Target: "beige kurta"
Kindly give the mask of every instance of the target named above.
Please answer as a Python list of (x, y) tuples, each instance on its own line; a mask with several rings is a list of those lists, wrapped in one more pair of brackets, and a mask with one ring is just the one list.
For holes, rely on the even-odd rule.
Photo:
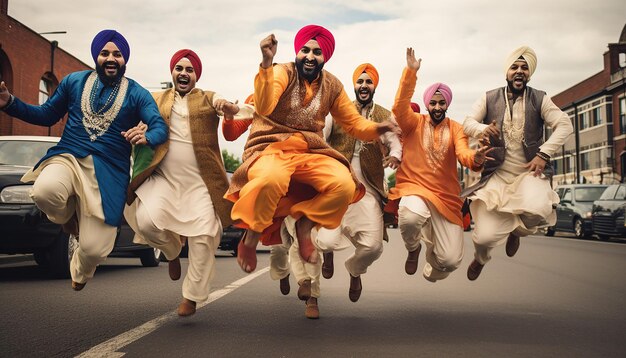
[(191, 140), (187, 96), (182, 97), (176, 92), (171, 114), (170, 137), (170, 147), (163, 160), (148, 179), (136, 190), (136, 194), (144, 205), (156, 227), (165, 230), (189, 237), (203, 235), (216, 236), (220, 227), (220, 223), (207, 188), (201, 176)]

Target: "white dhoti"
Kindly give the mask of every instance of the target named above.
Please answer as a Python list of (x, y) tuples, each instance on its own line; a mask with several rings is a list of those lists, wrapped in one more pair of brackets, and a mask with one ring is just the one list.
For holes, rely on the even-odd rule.
[(367, 272), (367, 268), (376, 260), (380, 257), (383, 251), (383, 213), (376, 195), (372, 193), (368, 190), (363, 198), (359, 201), (350, 205), (342, 220), (341, 225), (335, 229), (329, 229), (321, 228), (314, 243), (318, 248), (324, 252), (328, 252), (345, 249), (352, 244), (355, 248), (354, 254), (349, 257), (345, 262), (345, 266), (350, 275), (356, 277)]
[(78, 219), (79, 227), (79, 245), (71, 258), (70, 269), (72, 280), (78, 283), (85, 283), (94, 275), (97, 265), (104, 261), (113, 248), (117, 234), (117, 227), (109, 225), (104, 222), (104, 216), (99, 188), (95, 174), (92, 156), (78, 159), (68, 154), (62, 154), (50, 158), (40, 164), (36, 170), (27, 172), (21, 180), (26, 181), (35, 181), (31, 193), (31, 197), (35, 203), (48, 217), (53, 222), (59, 224), (66, 224), (75, 213)]
[(423, 276), (430, 281), (440, 280), (445, 278), (460, 266), (464, 254), (463, 233), (462, 227), (449, 221), (437, 211), (435, 207), (420, 197), (416, 196), (405, 196), (400, 199), (398, 214), (398, 222), (402, 238), (408, 251), (415, 251), (423, 240), (426, 246), (426, 263), (423, 270)]

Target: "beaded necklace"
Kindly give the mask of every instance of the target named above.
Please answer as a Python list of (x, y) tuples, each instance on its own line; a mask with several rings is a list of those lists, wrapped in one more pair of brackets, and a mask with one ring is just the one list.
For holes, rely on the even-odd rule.
[(85, 84), (81, 98), (81, 109), (83, 116), (83, 124), (85, 129), (89, 136), (91, 142), (93, 142), (107, 131), (109, 127), (118, 114), (124, 101), (128, 87), (128, 80), (124, 77), (116, 84), (105, 103), (101, 108), (94, 111), (94, 107), (96, 102), (96, 97), (99, 84), (96, 72), (92, 72)]

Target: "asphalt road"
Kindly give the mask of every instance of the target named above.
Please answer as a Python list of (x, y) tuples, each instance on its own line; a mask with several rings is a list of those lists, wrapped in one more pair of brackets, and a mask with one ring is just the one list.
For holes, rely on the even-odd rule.
[(72, 356), (145, 357), (422, 357), (626, 357), (626, 245), (622, 243), (577, 240), (565, 237), (523, 237), (520, 250), (514, 258), (507, 258), (501, 246), (476, 282), (468, 281), (465, 273), (474, 253), (469, 234), (465, 236), (466, 250), (462, 267), (445, 280), (432, 284), (422, 278), (423, 254), (417, 275), (407, 276), (403, 270), (406, 253), (397, 230), (392, 229), (383, 255), (363, 277), (363, 293), (358, 303), (349, 302), (348, 293), (349, 279), (342, 262), (351, 252), (338, 252), (335, 256), (335, 276), (329, 280), (323, 279), (319, 321), (304, 318), (304, 304), (295, 297), (297, 286), (292, 276), (292, 293), (283, 297), (267, 272), (269, 254), (260, 251), (257, 271), (251, 275), (244, 274), (229, 253), (220, 253), (211, 298), (193, 317), (179, 318), (173, 313), (180, 299), (181, 281), (173, 282), (168, 279), (167, 263), (155, 268), (144, 268), (134, 258), (111, 258), (97, 270), (95, 277), (81, 292), (72, 292), (69, 280), (51, 280), (31, 261), (14, 262), (0, 261), (0, 355), (7, 357), (68, 357)]

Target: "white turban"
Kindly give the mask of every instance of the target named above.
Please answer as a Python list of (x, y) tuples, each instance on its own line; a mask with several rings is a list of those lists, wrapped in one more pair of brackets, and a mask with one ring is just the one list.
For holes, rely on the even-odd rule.
[(512, 52), (507, 58), (505, 62), (505, 66), (504, 71), (506, 76), (511, 65), (521, 57), (523, 57), (529, 67), (530, 77), (532, 77), (537, 65), (537, 58), (535, 52), (530, 47), (526, 46), (521, 46)]

